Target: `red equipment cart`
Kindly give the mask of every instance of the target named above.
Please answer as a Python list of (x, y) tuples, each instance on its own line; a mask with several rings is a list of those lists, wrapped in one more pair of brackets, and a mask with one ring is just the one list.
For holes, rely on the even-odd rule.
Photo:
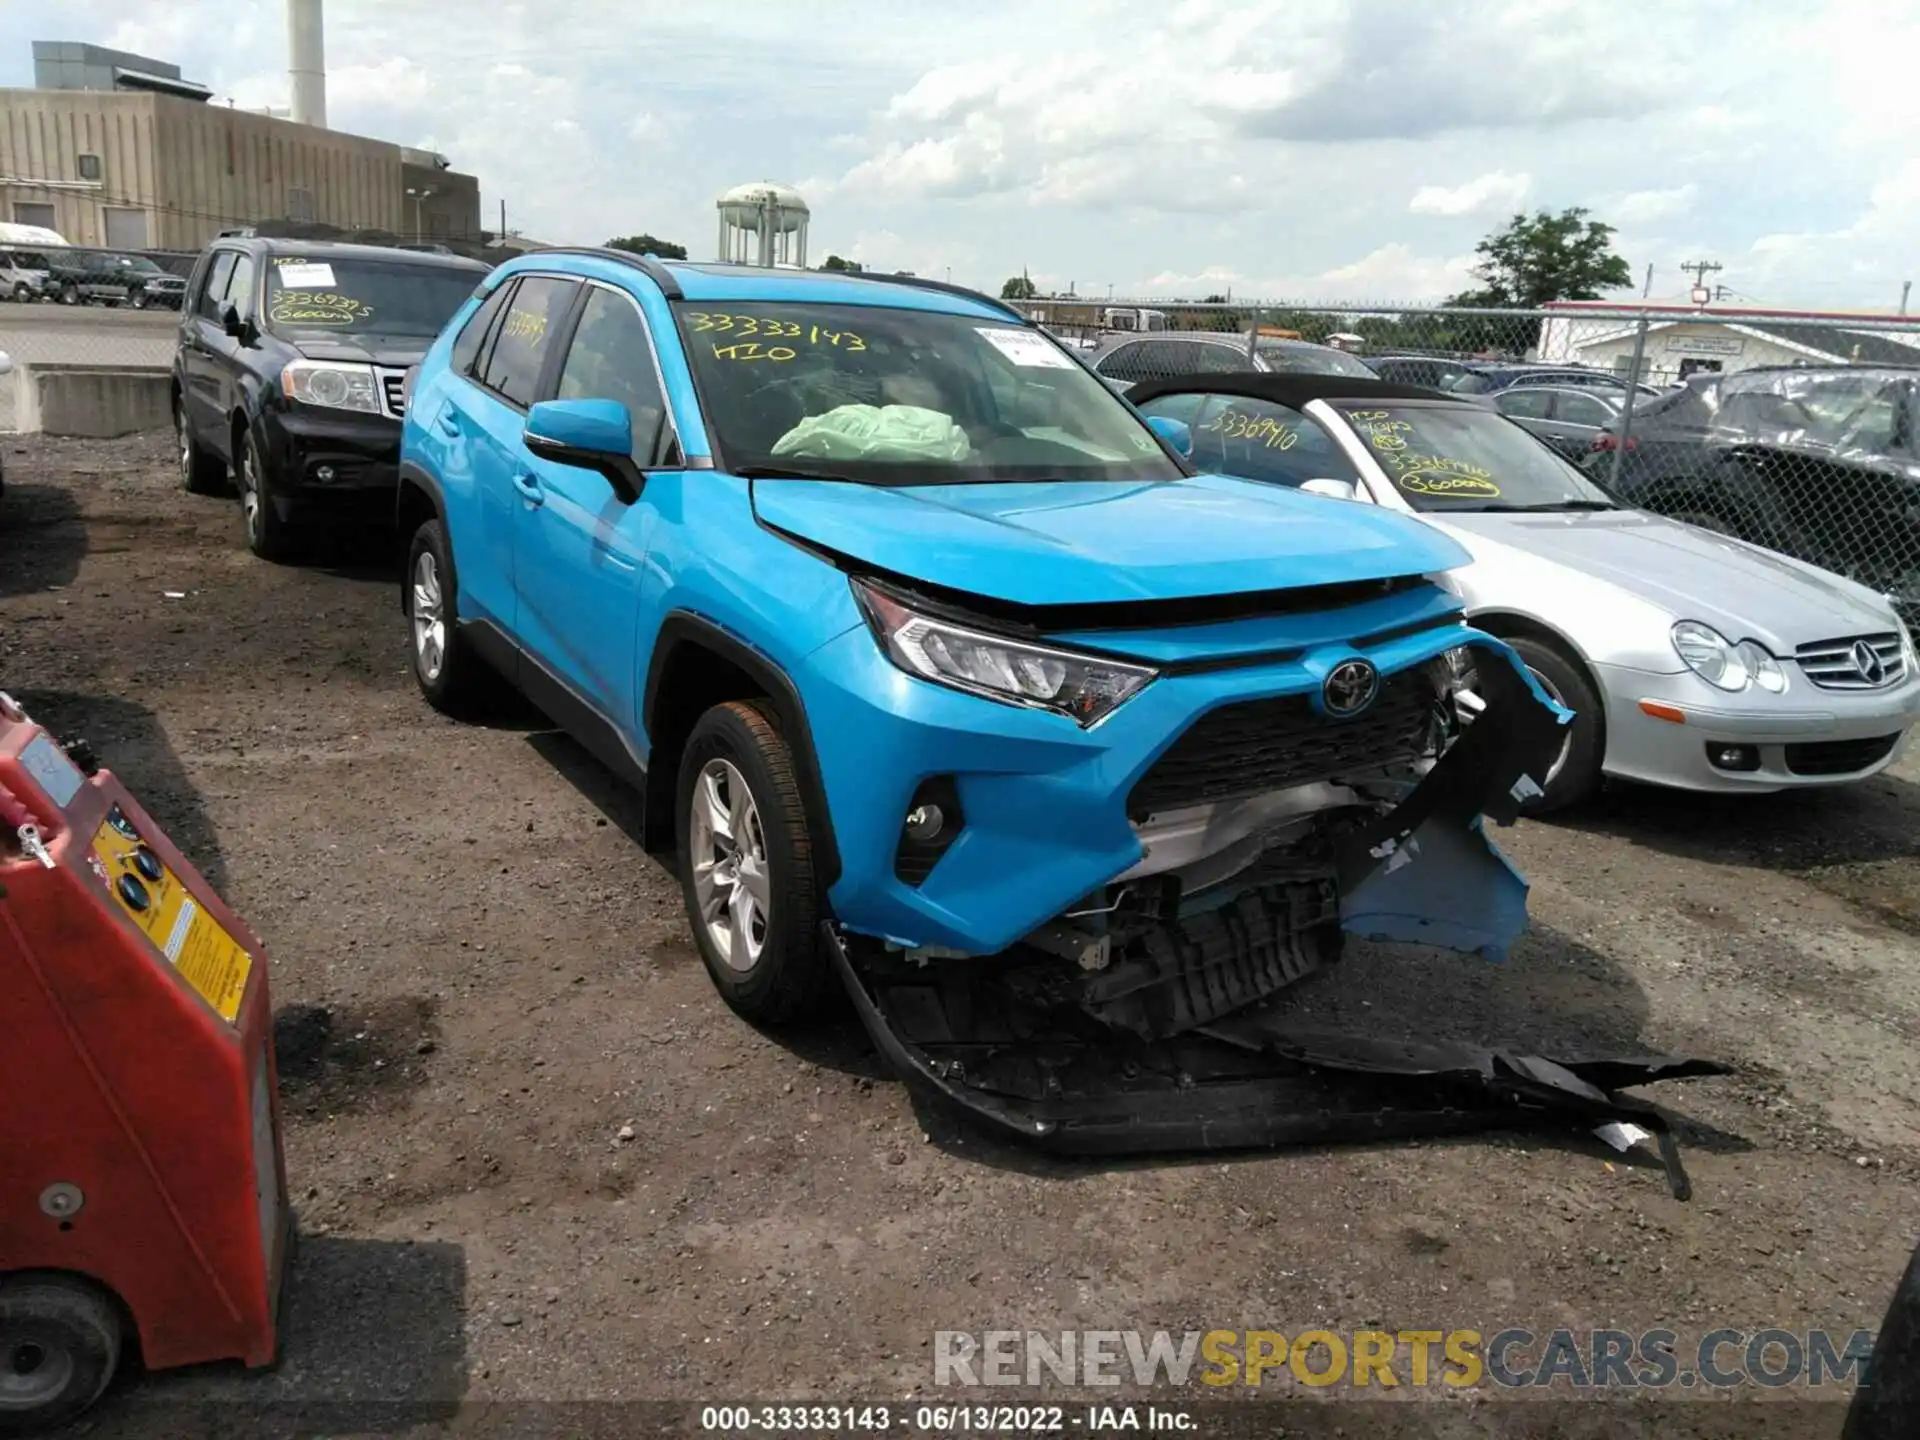
[(285, 1187), (266, 962), (258, 942), (108, 770), (88, 774), (11, 700), (0, 694), (0, 1207), (0, 1431), (58, 1424), (88, 1408), (104, 1390), (130, 1340), (151, 1369), (226, 1359), (264, 1366), (276, 1357), (279, 1289), (291, 1231)]

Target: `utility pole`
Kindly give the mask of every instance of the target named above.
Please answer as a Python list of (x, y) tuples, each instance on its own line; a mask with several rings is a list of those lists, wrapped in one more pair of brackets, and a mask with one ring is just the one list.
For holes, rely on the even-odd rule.
[(1720, 272), (1724, 267), (1718, 262), (1704, 261), (1702, 262), (1685, 262), (1678, 267), (1682, 272), (1693, 274), (1696, 287), (1705, 286), (1705, 274)]
[(1908, 312), (1908, 301), (1913, 281), (1908, 280), (1903, 283), (1898, 315), (1905, 317)]
[(1654, 271), (1653, 263), (1649, 263), (1646, 269), (1645, 282), (1643, 288), (1643, 298), (1650, 297)]

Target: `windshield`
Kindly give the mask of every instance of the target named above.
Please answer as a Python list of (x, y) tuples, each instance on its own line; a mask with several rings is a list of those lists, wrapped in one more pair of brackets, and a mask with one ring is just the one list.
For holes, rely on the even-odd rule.
[(269, 268), (265, 310), (268, 328), (277, 333), (323, 332), (376, 333), (392, 336), (434, 337), (473, 292), (482, 277), (478, 271), (442, 266), (355, 260), (314, 261), (295, 256), (275, 256)]
[(1501, 414), (1451, 405), (1373, 407), (1343, 404), (1338, 406), (1393, 484), (1415, 510), (1426, 512), (1613, 508), (1607, 497), (1574, 467)]
[(1126, 404), (1042, 331), (1014, 323), (914, 310), (795, 302), (680, 304), (674, 306), (711, 434), (726, 468), (907, 485), (1052, 480), (1172, 481), (1185, 473)]

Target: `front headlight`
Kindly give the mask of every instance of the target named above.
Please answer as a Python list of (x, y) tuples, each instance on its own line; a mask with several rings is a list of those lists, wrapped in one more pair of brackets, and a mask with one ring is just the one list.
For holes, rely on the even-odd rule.
[(881, 646), (897, 666), (915, 676), (1000, 702), (1056, 711), (1085, 727), (1092, 726), (1149, 683), (1157, 673), (1150, 668), (1014, 640), (919, 613), (874, 586), (854, 580), (854, 594)]
[(1896, 613), (1895, 626), (1902, 639), (1902, 653), (1907, 673), (1910, 677), (1920, 670), (1920, 646), (1917, 646), (1911, 627)]
[(1686, 664), (1710, 684), (1736, 694), (1754, 685), (1773, 693), (1782, 693), (1788, 684), (1786, 674), (1775, 658), (1762, 646), (1750, 639), (1734, 644), (1714, 628), (1701, 622), (1683, 620), (1672, 626), (1671, 637), (1675, 650)]
[(298, 360), (289, 363), (281, 372), (282, 390), (288, 398), (308, 405), (377, 414), (381, 413), (377, 382), (371, 366), (344, 362)]

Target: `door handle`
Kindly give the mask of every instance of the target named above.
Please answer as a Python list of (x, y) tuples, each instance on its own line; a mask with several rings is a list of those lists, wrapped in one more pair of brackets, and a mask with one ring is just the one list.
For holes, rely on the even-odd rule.
[(435, 423), (437, 429), (443, 434), (449, 436), (458, 436), (461, 432), (461, 427), (457, 414), (449, 407), (444, 407), (437, 413)]
[(532, 505), (538, 506), (544, 503), (544, 493), (536, 477), (529, 472), (522, 471), (515, 474), (512, 483), (521, 496)]

